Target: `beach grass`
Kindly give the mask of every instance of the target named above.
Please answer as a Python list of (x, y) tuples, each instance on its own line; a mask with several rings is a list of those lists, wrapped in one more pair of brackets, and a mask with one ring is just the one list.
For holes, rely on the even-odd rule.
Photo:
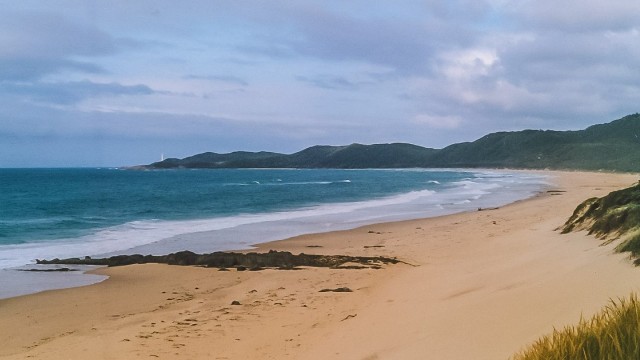
[(628, 234), (626, 239), (616, 247), (616, 251), (621, 252), (630, 252), (632, 256), (636, 258), (635, 262), (634, 260), (635, 265), (640, 265), (640, 258), (638, 258), (640, 255), (640, 230), (638, 228)]
[(582, 230), (588, 230), (589, 234), (605, 241), (606, 244), (617, 241), (616, 252), (629, 252), (636, 266), (640, 266), (640, 181), (635, 186), (612, 192), (601, 198), (594, 197), (586, 200), (577, 207), (574, 212), (561, 229), (563, 233)]
[(582, 319), (577, 326), (568, 326), (561, 330), (554, 330), (552, 334), (544, 336), (524, 350), (514, 356), (511, 360), (599, 360), (640, 359), (640, 301), (635, 293), (626, 298), (613, 300), (599, 313), (588, 320)]

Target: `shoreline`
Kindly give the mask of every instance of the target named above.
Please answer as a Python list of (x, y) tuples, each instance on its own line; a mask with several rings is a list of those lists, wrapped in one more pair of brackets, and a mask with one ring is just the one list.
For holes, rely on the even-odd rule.
[[(46, 244), (47, 248), (29, 250), (29, 257), (52, 259), (90, 256), (94, 258), (125, 254), (164, 255), (185, 250), (201, 253), (209, 253), (215, 251), (228, 251), (247, 252), (256, 251), (255, 243), (264, 243), (309, 234), (348, 230), (376, 223), (383, 223), (440, 216), (457, 212), (475, 211), (476, 207), (494, 207), (503, 205), (526, 196), (531, 196), (547, 187), (545, 177), (536, 175), (535, 171), (526, 171), (479, 169), (418, 169), (420, 173), (451, 171), (455, 173), (467, 172), (472, 179), (463, 178), (447, 184), (436, 191), (425, 189), (358, 201), (320, 204), (316, 206), (291, 209), (283, 212), (259, 213), (207, 219), (187, 219), (181, 222), (170, 221), (149, 227), (151, 232), (175, 233), (160, 240), (136, 245), (125, 250), (107, 251), (90, 251), (92, 246), (105, 246), (99, 243), (81, 242), (73, 246), (63, 243)], [(25, 265), (0, 270), (0, 281), (6, 284), (0, 291), (0, 299), (54, 289), (82, 286), (102, 280), (89, 275), (69, 276), (59, 275), (55, 283), (49, 281), (50, 276), (40, 273), (27, 274), (14, 271), (20, 269), (48, 268), (42, 265), (25, 263)], [(119, 233), (117, 229), (113, 233), (108, 229), (102, 229), (97, 233), (104, 233), (114, 239), (121, 236), (135, 244), (142, 238), (150, 237), (144, 229), (136, 237), (135, 232)], [(57, 248), (75, 251), (68, 254), (59, 252)], [(10, 259), (10, 253), (2, 253), (0, 258)], [(398, 169), (388, 169), (380, 171), (398, 171)]]
[[(487, 211), (472, 211), (433, 218), (368, 225), (350, 230), (300, 236), (258, 245), (259, 251), (278, 250), (319, 254), (394, 256), (413, 265), (393, 264), (380, 270), (344, 270), (309, 268), (297, 271), (221, 272), (211, 269), (157, 265), (137, 265), (96, 270), (111, 277), (104, 282), (80, 288), (57, 290), (0, 300), (0, 315), (7, 324), (0, 331), (6, 345), (0, 352), (0, 359), (19, 359), (28, 356), (51, 359), (90, 357), (101, 359), (143, 357), (198, 359), (202, 358), (321, 359), (421, 359), (427, 356), (440, 359), (504, 359), (553, 328), (571, 324), (599, 310), (610, 297), (624, 296), (640, 287), (640, 272), (621, 254), (612, 254), (612, 245), (601, 246), (599, 241), (582, 233), (560, 235), (555, 229), (566, 221), (575, 207), (588, 197), (599, 196), (637, 182), (637, 175), (572, 172), (548, 172), (560, 193), (546, 193)], [(324, 288), (350, 287), (351, 293), (319, 293)], [(235, 300), (242, 305), (229, 305)]]

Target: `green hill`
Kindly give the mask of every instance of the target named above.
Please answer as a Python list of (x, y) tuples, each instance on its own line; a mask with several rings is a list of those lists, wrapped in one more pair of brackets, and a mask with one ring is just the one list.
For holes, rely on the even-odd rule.
[(369, 145), (353, 144), (332, 153), (332, 154), (318, 163), (319, 167), (328, 168), (395, 168), (416, 167), (419, 163), (433, 154), (437, 151), (410, 144), (396, 143), (398, 144), (379, 144)]
[(171, 158), (149, 165), (155, 168), (174, 168), (178, 167), (191, 168), (211, 168), (234, 167), (243, 167), (242, 164), (252, 162), (258, 160), (271, 158), (280, 154), (268, 152), (259, 152), (255, 153), (249, 152), (239, 151), (227, 154), (220, 154), (209, 152), (199, 154), (182, 159)]
[(143, 167), (147, 168), (288, 168), (390, 168), (419, 167), (420, 163), (437, 151), (410, 144), (381, 144), (369, 145), (353, 144), (346, 146), (314, 146), (290, 155), (264, 152), (255, 153), (247, 152), (236, 152), (228, 154), (204, 153), (181, 159), (169, 159)]
[(559, 131), (527, 130), (515, 132), (502, 132), (490, 134), (476, 141), (469, 143), (454, 144), (441, 150), (430, 161), (430, 166), (454, 167), (497, 167), (568, 169), (633, 171), (640, 171), (640, 114), (634, 114), (606, 124), (595, 125), (581, 131)]
[(227, 154), (205, 153), (181, 159), (169, 159), (148, 165), (142, 168), (406, 168), (417, 167), (434, 168), (473, 167), (502, 168), (605, 170), (614, 171), (640, 171), (640, 114), (635, 113), (606, 124), (595, 125), (583, 130), (573, 131), (531, 130), (492, 133), (472, 142), (454, 144), (439, 150), (403, 143), (366, 145), (356, 144), (345, 146), (314, 146), (293, 154), (283, 154), (267, 152), (235, 152)]

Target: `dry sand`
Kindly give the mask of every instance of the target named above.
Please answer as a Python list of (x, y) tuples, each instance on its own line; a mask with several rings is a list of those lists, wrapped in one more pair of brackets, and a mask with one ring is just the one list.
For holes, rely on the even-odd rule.
[[(338, 270), (311, 268), (294, 271), (223, 272), (212, 269), (158, 265), (140, 265), (99, 270), (112, 277), (103, 283), (75, 289), (58, 290), (0, 301), (0, 359), (10, 359), (363, 359), (505, 359), (543, 334), (597, 312), (610, 298), (625, 296), (640, 288), (640, 269), (633, 267), (625, 255), (613, 254), (613, 246), (600, 246), (600, 242), (584, 233), (561, 235), (557, 230), (582, 200), (634, 184), (639, 177), (632, 175), (551, 172), (556, 191), (500, 208), (421, 220), (374, 225), (348, 231), (311, 235), (260, 245), (260, 250), (274, 249), (310, 253), (396, 256), (410, 264), (391, 265), (381, 270)], [(353, 292), (344, 293), (322, 292), (318, 290), (348, 286)]]

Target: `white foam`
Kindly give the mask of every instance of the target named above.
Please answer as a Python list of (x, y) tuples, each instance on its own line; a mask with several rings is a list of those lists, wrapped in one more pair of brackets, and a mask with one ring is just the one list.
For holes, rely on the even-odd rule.
[(151, 251), (155, 253), (164, 253), (175, 250), (213, 251), (245, 248), (254, 243), (274, 240), (305, 233), (351, 228), (373, 222), (392, 221), (434, 216), (463, 211), (473, 210), (480, 207), (498, 206), (530, 196), (545, 183), (545, 177), (497, 172), (482, 172), (476, 179), (469, 178), (439, 187), (439, 191), (423, 190), (367, 201), (328, 204), (287, 211), (257, 214), (248, 214), (209, 219), (178, 221), (160, 221), (156, 220), (136, 221), (104, 229), (80, 238), (55, 241), (38, 242), (0, 247), (0, 269), (23, 265), (38, 258), (75, 257), (90, 255)]
[(327, 181), (312, 181), (290, 182), (284, 182), (280, 179), (276, 179), (274, 183), (268, 183), (256, 181), (252, 181), (248, 183), (227, 183), (222, 186), (249, 186), (253, 185), (270, 186), (277, 186), (298, 185), (326, 185), (344, 183), (351, 183), (351, 180), (347, 179), (343, 180)]
[(414, 191), (404, 194), (366, 201), (328, 204), (287, 211), (257, 214), (248, 214), (209, 219), (178, 221), (136, 221), (108, 228), (80, 238), (4, 246), (0, 248), (0, 268), (19, 266), (41, 258), (94, 256), (100, 254), (129, 253), (136, 250), (162, 253), (169, 249), (211, 251), (245, 248), (254, 243), (273, 240), (305, 233), (343, 229), (375, 222), (401, 220), (441, 215), (456, 212), (472, 210), (481, 207), (497, 206), (533, 195), (534, 191), (540, 187), (544, 178), (500, 173), (482, 172), (478, 178), (461, 180), (444, 186), (437, 191), (429, 190)]
[[(280, 212), (231, 216), (222, 218), (180, 221), (137, 221), (104, 229), (80, 238), (57, 241), (46, 241), (0, 247), (0, 283), (4, 284), (0, 292), (0, 298), (36, 292), (49, 289), (79, 286), (102, 281), (104, 277), (85, 275), (80, 272), (62, 273), (42, 273), (20, 272), (8, 268), (24, 265), (38, 258), (59, 258), (133, 253), (162, 254), (183, 250), (202, 252), (248, 248), (255, 243), (281, 239), (302, 234), (354, 228), (365, 224), (436, 216), (502, 205), (531, 196), (548, 184), (544, 176), (487, 171), (479, 171), (474, 178), (467, 178), (457, 182), (438, 186), (438, 191), (422, 190), (374, 200), (345, 203), (337, 203)], [(413, 169), (409, 171), (429, 172), (443, 170)], [(247, 184), (233, 184), (263, 186), (264, 184)], [(380, 171), (407, 171), (394, 169)], [(341, 180), (347, 184), (351, 180)]]

